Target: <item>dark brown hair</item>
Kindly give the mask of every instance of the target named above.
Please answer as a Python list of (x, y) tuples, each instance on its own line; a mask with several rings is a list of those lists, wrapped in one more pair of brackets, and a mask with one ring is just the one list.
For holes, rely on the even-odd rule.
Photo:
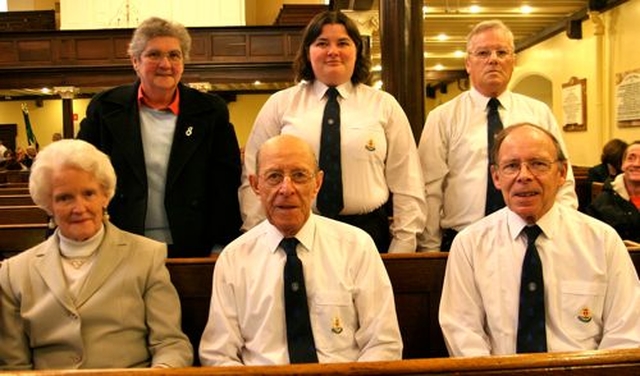
[(614, 167), (616, 171), (616, 175), (622, 172), (621, 167), (624, 153), (627, 147), (628, 146), (626, 142), (620, 139), (616, 139), (614, 138), (606, 143), (603, 148), (601, 158), (601, 162), (604, 164), (608, 164)]
[(340, 11), (326, 11), (316, 15), (309, 23), (304, 30), (301, 44), (294, 59), (293, 68), (296, 76), (294, 80), (299, 81), (303, 80), (312, 81), (316, 79), (309, 57), (309, 50), (312, 43), (321, 35), (323, 26), (330, 24), (343, 24), (347, 33), (356, 46), (356, 59), (354, 71), (351, 77), (352, 84), (367, 83), (370, 77), (370, 71), (371, 63), (369, 59), (365, 54), (365, 50), (363, 40), (357, 26), (350, 18)]

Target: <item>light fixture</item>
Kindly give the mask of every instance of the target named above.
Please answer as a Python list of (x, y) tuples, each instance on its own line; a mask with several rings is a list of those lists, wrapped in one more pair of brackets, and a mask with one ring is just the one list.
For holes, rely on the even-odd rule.
[(207, 92), (211, 90), (212, 86), (210, 82), (194, 82), (192, 83), (188, 83), (187, 85), (192, 88), (202, 92)]
[(531, 6), (527, 5), (522, 5), (520, 8), (520, 12), (523, 14), (529, 14), (533, 12), (533, 8)]
[(73, 99), (75, 95), (78, 91), (78, 88), (71, 86), (61, 86), (59, 87), (54, 87), (53, 89), (53, 93), (58, 95), (63, 99)]

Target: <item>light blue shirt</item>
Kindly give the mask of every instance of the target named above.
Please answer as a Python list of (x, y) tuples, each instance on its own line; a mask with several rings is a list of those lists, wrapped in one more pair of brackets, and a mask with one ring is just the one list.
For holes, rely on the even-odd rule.
[(172, 245), (172, 239), (164, 202), (167, 170), (177, 120), (177, 116), (169, 111), (152, 109), (145, 106), (140, 106), (140, 120), (148, 187), (147, 210), (145, 222), (145, 236)]

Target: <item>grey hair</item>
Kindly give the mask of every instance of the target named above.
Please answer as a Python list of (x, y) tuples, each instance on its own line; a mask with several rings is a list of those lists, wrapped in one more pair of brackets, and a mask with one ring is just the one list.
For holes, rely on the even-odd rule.
[(35, 204), (52, 214), (52, 177), (55, 172), (65, 167), (77, 168), (90, 174), (98, 181), (109, 201), (114, 197), (116, 183), (116, 174), (108, 156), (100, 151), (93, 145), (85, 141), (73, 139), (64, 139), (50, 144), (37, 154), (31, 169), (29, 181), (29, 191)]
[(157, 17), (152, 17), (143, 21), (136, 29), (129, 44), (128, 51), (129, 56), (135, 58), (140, 58), (148, 43), (152, 39), (158, 37), (172, 37), (176, 38), (180, 41), (181, 51), (185, 62), (190, 60), (191, 40), (190, 35), (186, 28), (180, 23), (170, 21)]
[(467, 36), (466, 41), (467, 41), (466, 48), (468, 52), (471, 47), (471, 43), (473, 38), (477, 35), (488, 30), (499, 30), (504, 32), (509, 42), (509, 47), (515, 51), (514, 36), (510, 28), (505, 25), (502, 21), (498, 20), (487, 20), (476, 24)]

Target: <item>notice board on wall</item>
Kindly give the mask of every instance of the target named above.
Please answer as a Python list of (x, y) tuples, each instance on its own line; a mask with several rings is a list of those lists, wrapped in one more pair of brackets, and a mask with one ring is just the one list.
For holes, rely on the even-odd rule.
[(562, 84), (563, 129), (565, 131), (587, 131), (586, 94), (586, 79), (580, 79), (573, 77), (566, 83)]
[(616, 116), (618, 127), (640, 127), (640, 68), (634, 70), (616, 74), (616, 85), (615, 89), (616, 109)]

